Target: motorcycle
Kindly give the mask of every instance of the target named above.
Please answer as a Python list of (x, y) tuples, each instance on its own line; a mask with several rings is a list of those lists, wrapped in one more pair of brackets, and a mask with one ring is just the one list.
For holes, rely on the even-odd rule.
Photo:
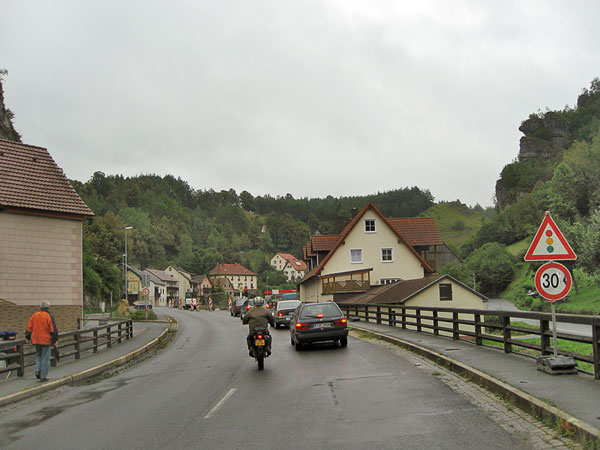
[(257, 328), (251, 333), (250, 338), (250, 342), (253, 355), (258, 365), (258, 370), (264, 370), (264, 359), (270, 355), (271, 351), (271, 336), (267, 328)]

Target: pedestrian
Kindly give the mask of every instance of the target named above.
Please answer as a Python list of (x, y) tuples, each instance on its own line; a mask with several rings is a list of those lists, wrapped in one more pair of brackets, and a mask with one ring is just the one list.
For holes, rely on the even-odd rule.
[(25, 335), (27, 343), (32, 343), (36, 349), (35, 377), (42, 382), (48, 381), (47, 375), (49, 367), (51, 346), (58, 348), (58, 331), (54, 319), (48, 310), (50, 306), (49, 301), (42, 301), (40, 310), (35, 312), (30, 318), (27, 327)]

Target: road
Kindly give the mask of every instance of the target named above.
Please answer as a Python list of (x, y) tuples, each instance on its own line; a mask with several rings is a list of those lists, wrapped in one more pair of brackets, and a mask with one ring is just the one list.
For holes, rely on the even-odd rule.
[(127, 370), (91, 385), (65, 388), (37, 399), (0, 410), (0, 448), (15, 449), (224, 449), (425, 449), (470, 449), (529, 448), (527, 441), (512, 436), (465, 398), (451, 389), (436, 376), (428, 375), (408, 360), (380, 346), (351, 337), (347, 348), (320, 346), (297, 352), (290, 343), (287, 329), (272, 330), (274, 341), (273, 355), (265, 361), (265, 371), (259, 372), (245, 347), (246, 326), (225, 312), (193, 312), (168, 310), (180, 323), (180, 330), (167, 349)]

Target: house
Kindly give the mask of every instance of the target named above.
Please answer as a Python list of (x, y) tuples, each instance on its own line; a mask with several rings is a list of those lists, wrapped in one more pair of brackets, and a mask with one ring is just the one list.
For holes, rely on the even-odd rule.
[(409, 307), (443, 307), (474, 309), (486, 309), (487, 298), (449, 275), (435, 275), (419, 279), (400, 281), (391, 284), (375, 287), (366, 292), (350, 296), (340, 301), (340, 303), (351, 304), (386, 304), (401, 305)]
[(149, 302), (154, 306), (168, 306), (167, 293), (167, 287), (166, 282), (162, 280), (153, 274), (145, 270), (142, 273), (147, 276), (149, 292)]
[(276, 270), (281, 271), (285, 274), (288, 281), (294, 281), (303, 278), (306, 272), (307, 267), (306, 263), (296, 258), (292, 255), (287, 253), (277, 253), (270, 261), (270, 265)]
[(164, 271), (170, 275), (178, 281), (179, 291), (179, 295), (183, 298), (185, 298), (185, 293), (192, 292), (192, 274), (176, 266), (170, 265)]
[[(403, 280), (420, 279), (435, 271), (426, 261), (372, 203), (368, 203), (342, 229), (331, 249), (327, 251), (314, 248), (315, 240), (311, 239), (309, 249), (305, 252), (310, 259), (310, 265), (314, 267), (299, 283), (300, 301), (324, 301), (335, 300), (337, 295), (341, 294), (365, 292), (375, 285), (383, 285)], [(331, 245), (331, 237), (316, 240), (325, 247)]]
[(173, 300), (176, 305), (178, 305), (180, 295), (178, 281), (173, 276), (166, 272), (161, 270), (148, 268), (144, 271), (155, 277), (162, 282), (163, 282), (166, 288), (166, 302)]
[(200, 296), (206, 296), (210, 295), (213, 286), (209, 279), (207, 275), (196, 275), (192, 277), (192, 289)]
[(92, 212), (75, 191), (63, 172), (45, 148), (0, 139), (0, 300), (0, 330), (18, 330), (21, 339), (31, 313), (39, 309), (42, 300), (49, 300), (58, 329), (62, 332), (76, 329), (83, 313), (82, 236), (82, 224), (85, 217), (94, 216)]
[(237, 289), (234, 289), (233, 285), (229, 279), (225, 277), (215, 278), (211, 282), (213, 289), (218, 290), (222, 290), (227, 297), (233, 297), (237, 293), (241, 292)]
[(223, 279), (227, 279), (235, 291), (241, 293), (245, 291), (252, 293), (256, 293), (258, 288), (258, 275), (236, 262), (233, 264), (226, 264), (220, 263), (211, 270), (208, 275), (210, 280), (213, 285), (218, 286), (215, 280)]

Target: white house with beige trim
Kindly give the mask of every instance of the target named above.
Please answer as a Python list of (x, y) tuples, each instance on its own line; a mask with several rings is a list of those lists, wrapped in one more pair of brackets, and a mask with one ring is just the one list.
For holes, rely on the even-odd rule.
[(309, 272), (299, 284), (300, 301), (333, 301), (336, 294), (360, 293), (366, 291), (375, 285), (384, 285), (403, 280), (420, 279), (434, 271), (419, 254), (388, 221), (373, 204), (369, 203), (344, 227), (334, 246), (318, 266)]

